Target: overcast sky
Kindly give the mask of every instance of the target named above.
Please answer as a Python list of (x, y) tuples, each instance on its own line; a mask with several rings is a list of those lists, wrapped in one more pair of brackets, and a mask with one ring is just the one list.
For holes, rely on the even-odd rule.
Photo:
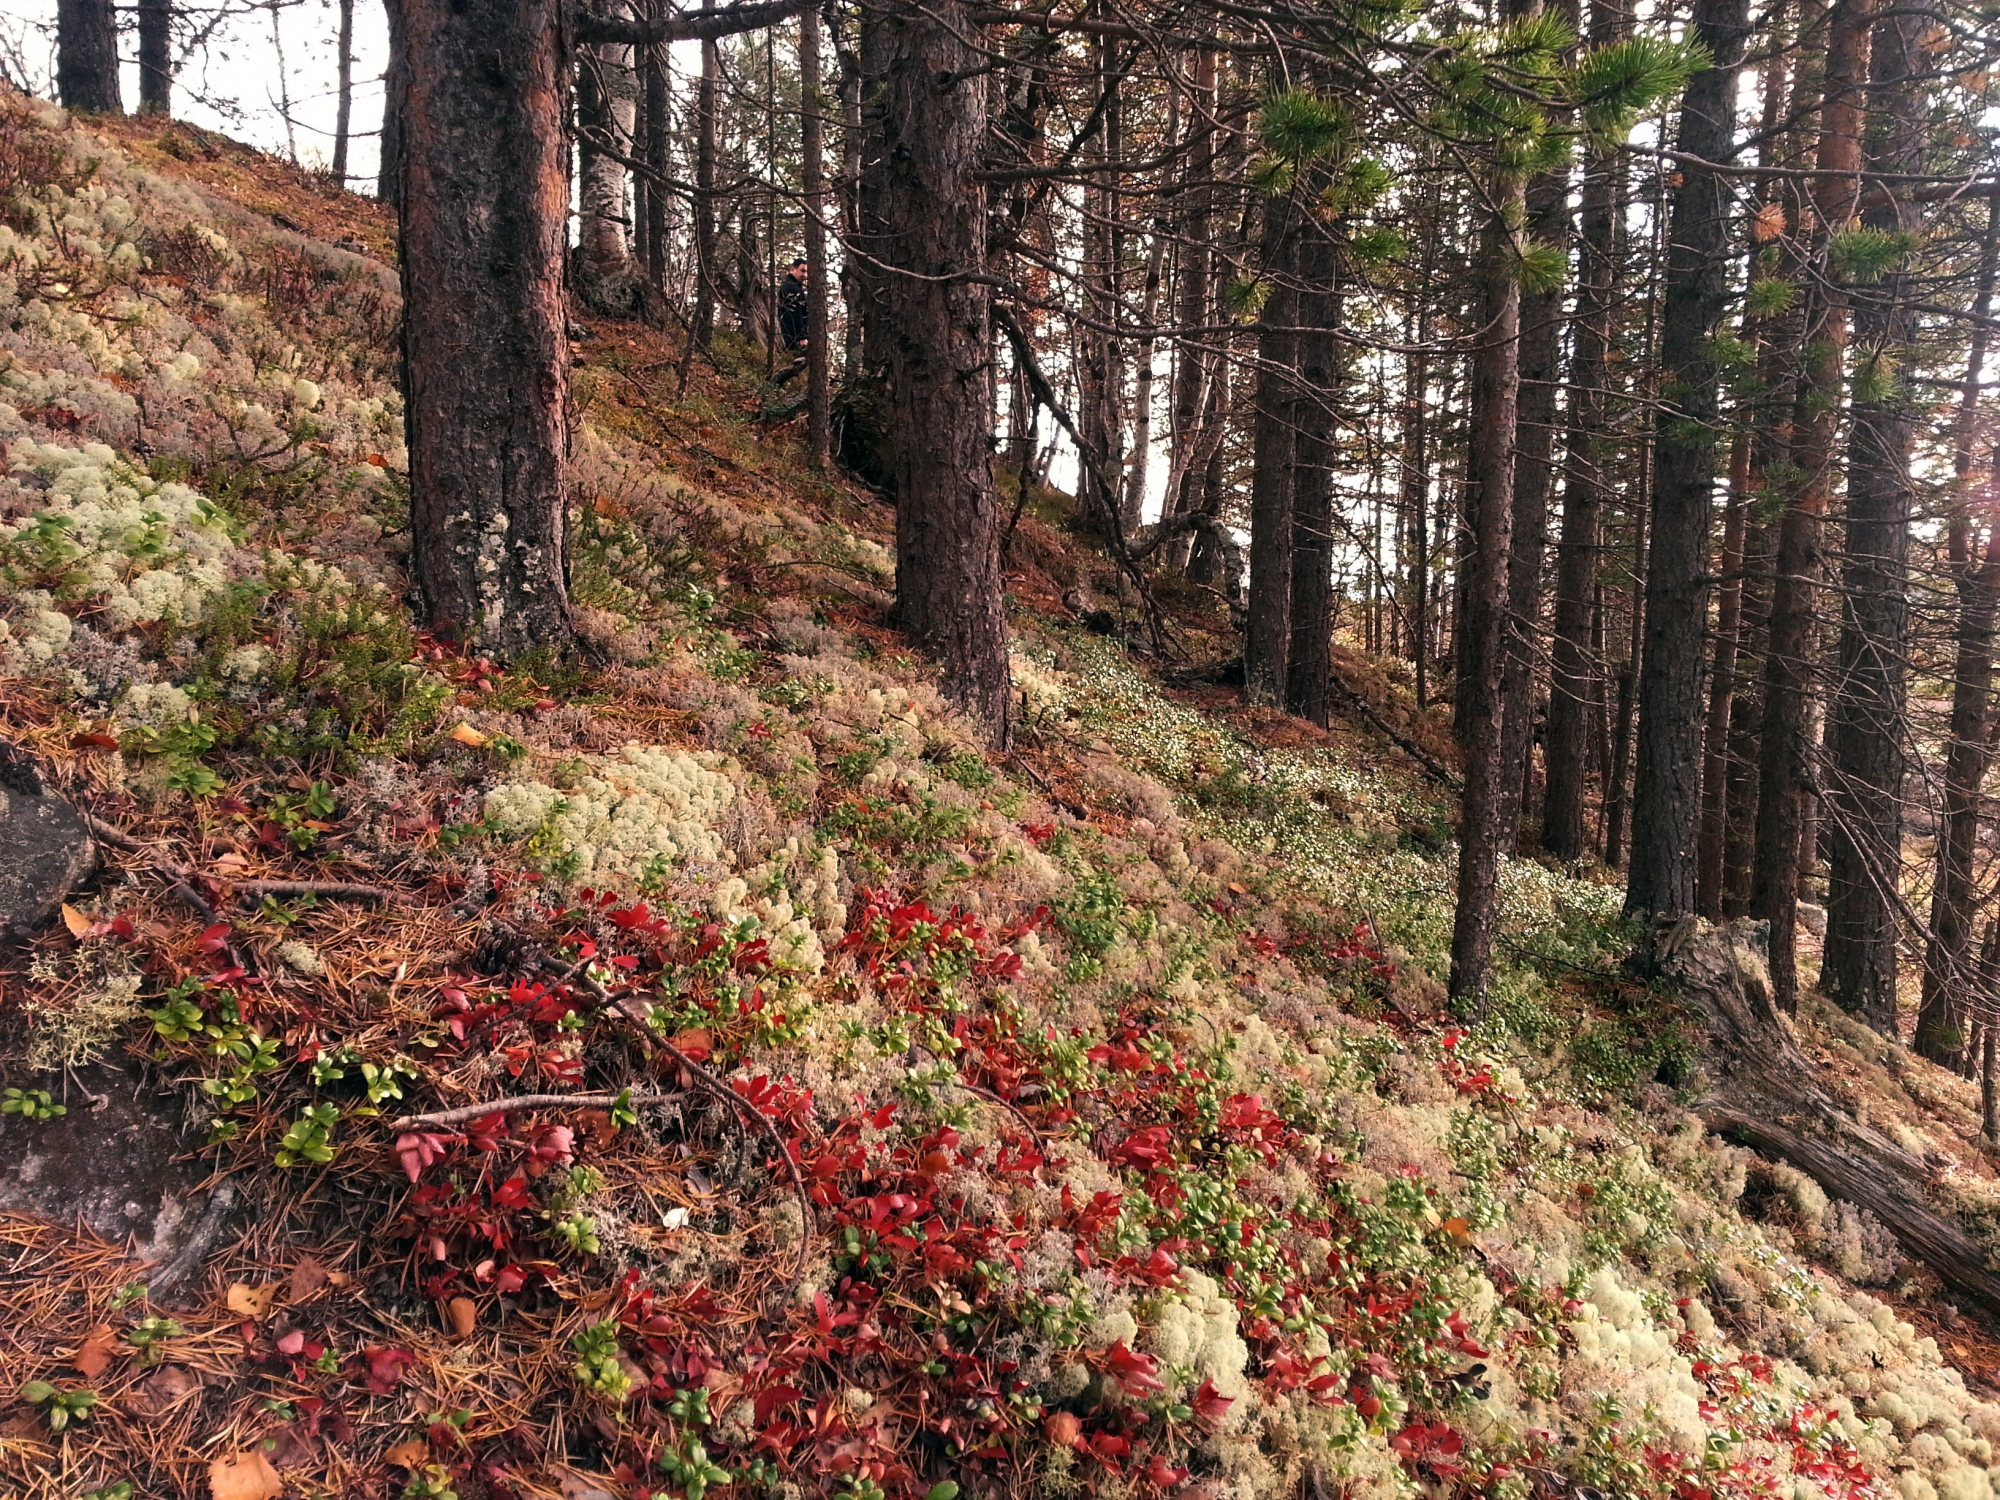
[[(228, 13), (189, 14), (190, 24), (215, 27), (208, 44), (183, 60), (174, 95), (175, 116), (314, 166), (330, 162), (336, 107), (338, 0), (277, 0), (276, 7), (228, 0)], [(381, 76), (387, 53), (386, 21), (380, 0), (355, 0), (353, 55), (354, 94), (349, 169), (357, 187), (373, 189), (382, 102)], [(53, 94), (55, 0), (0, 0), (0, 52), (11, 75), (45, 98)], [(137, 108), (136, 37), (124, 36), (123, 98), (128, 109)]]

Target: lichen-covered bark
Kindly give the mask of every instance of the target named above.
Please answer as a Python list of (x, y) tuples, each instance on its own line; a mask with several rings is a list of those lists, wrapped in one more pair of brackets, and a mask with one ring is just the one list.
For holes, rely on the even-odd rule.
[(404, 309), (404, 380), (412, 510), (412, 562), (423, 613), (431, 629), (504, 658), (571, 640), (566, 539), (569, 354), (563, 284), (568, 178), (564, 131), (569, 62), (563, 9), (552, 0), (510, 0), (468, 11), (439, 0), (393, 0), (389, 11), (403, 60), (400, 240)]

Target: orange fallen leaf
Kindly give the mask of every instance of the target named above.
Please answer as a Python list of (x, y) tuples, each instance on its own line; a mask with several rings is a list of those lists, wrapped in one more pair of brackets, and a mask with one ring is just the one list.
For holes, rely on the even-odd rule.
[(72, 1362), (75, 1369), (87, 1379), (95, 1380), (108, 1366), (116, 1343), (114, 1331), (109, 1324), (99, 1324), (88, 1330)]
[(62, 903), (61, 914), (64, 924), (72, 936), (80, 939), (86, 935), (92, 926), (91, 919), (67, 903)]
[(316, 1291), (330, 1279), (326, 1268), (310, 1256), (304, 1256), (296, 1263), (290, 1275), (287, 1301), (295, 1303), (301, 1301)]
[(284, 1483), (261, 1450), (251, 1450), (211, 1461), (209, 1472), (212, 1500), (273, 1500), (284, 1491)]
[(1240, 895), (1246, 894), (1246, 888), (1239, 883), (1234, 882), (1230, 882), (1227, 888), (1233, 893)]
[(414, 1469), (428, 1461), (430, 1451), (426, 1442), (416, 1439), (411, 1439), (390, 1448), (383, 1455), (387, 1462), (407, 1470)]
[(1470, 1243), (1470, 1227), (1468, 1221), (1461, 1217), (1451, 1217), (1443, 1220), (1440, 1226), (1444, 1233), (1457, 1243), (1462, 1245)]
[(226, 1305), (232, 1313), (260, 1320), (267, 1312), (279, 1286), (276, 1282), (253, 1288), (240, 1282), (230, 1284), (226, 1296)]
[(468, 1337), (473, 1331), (477, 1322), (477, 1306), (471, 1298), (461, 1296), (453, 1298), (446, 1304), (446, 1312), (455, 1335), (460, 1338)]
[(387, 467), (387, 460), (380, 453), (370, 453), (365, 460), (369, 465), (380, 468)]
[(486, 742), (488, 738), (465, 722), (461, 722), (448, 732), (448, 737), (471, 748), (481, 748)]

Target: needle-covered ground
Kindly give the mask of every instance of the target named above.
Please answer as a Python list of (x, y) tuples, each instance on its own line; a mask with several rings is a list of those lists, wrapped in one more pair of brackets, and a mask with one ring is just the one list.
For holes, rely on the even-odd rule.
[[(219, 1196), (207, 1265), (178, 1282), (74, 1222), (0, 1219), (0, 1482), (20, 1496), (1149, 1496), (1582, 1496), (1989, 1500), (2000, 1424), (1994, 1335), (1902, 1262), (1881, 1224), (1701, 1131), (1701, 1021), (1620, 972), (1615, 888), (1523, 861), (1508, 869), (1503, 978), (1490, 1016), (1468, 1029), (1440, 1003), (1452, 870), (1448, 807), (1365, 724), (1323, 735), (1163, 681), (1142, 651), (1070, 626), (1065, 598), (1120, 611), (1114, 571), (1049, 496), (1015, 538), (1021, 749), (994, 759), (888, 623), (891, 514), (863, 489), (806, 474), (793, 428), (763, 426), (753, 388), (705, 368), (681, 397), (676, 349), (647, 330), (598, 323), (580, 347), (575, 584), (589, 656), (498, 667), (416, 633), (400, 604), (407, 523), (385, 218), (226, 142), (151, 121), (89, 127), (14, 96), (0, 101), (1, 728), (58, 791), (125, 836), (55, 929), (2, 956), (8, 1131), (89, 1122), (72, 1070), (120, 1063), (180, 1092), (188, 1152)], [(2000, 1201), (1968, 1086), (1815, 1011), (1803, 1041), (1875, 1125), (1938, 1166), (1933, 1198), (2000, 1242)], [(1388, 665), (1346, 653), (1345, 669), (1407, 736), (1440, 742)], [(1183, 647), (1214, 654), (1217, 603), (1170, 599)]]

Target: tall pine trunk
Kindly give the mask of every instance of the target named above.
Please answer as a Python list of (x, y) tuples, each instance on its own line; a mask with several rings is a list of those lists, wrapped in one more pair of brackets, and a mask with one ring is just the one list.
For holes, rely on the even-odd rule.
[(808, 452), (813, 464), (824, 468), (830, 457), (830, 353), (828, 345), (828, 292), (825, 215), (827, 204), (824, 176), (824, 101), (822, 97), (820, 19), (816, 8), (809, 7), (801, 13), (799, 41), (801, 109), (801, 177), (804, 194), (804, 233), (808, 270), (807, 388), (808, 392)]
[(1782, 1011), (1797, 1009), (1796, 926), (1799, 861), (1806, 799), (1815, 774), (1811, 751), (1811, 698), (1817, 586), (1822, 567), (1823, 527), (1831, 493), (1848, 327), (1848, 306), (1825, 261), (1831, 227), (1847, 224), (1858, 198), (1862, 94), (1865, 82), (1872, 0), (1837, 0), (1830, 11), (1813, 194), (1819, 264), (1808, 302), (1804, 347), (1808, 353), (1795, 420), (1794, 462), (1799, 479), (1781, 522), (1767, 651), (1758, 826), (1753, 871), (1752, 912), (1770, 922), (1769, 952), (1773, 1002)]
[[(343, 191), (347, 187), (352, 116), (353, 12), (354, 0), (339, 0), (336, 69), (336, 115), (331, 170), (336, 183)], [(144, 38), (142, 31), (142, 112), (147, 108), (144, 99), (144, 77), (147, 71), (143, 58)], [(159, 113), (167, 112), (163, 102)]]
[(1273, 286), (1261, 312), (1253, 415), (1248, 617), (1245, 638), (1246, 697), (1255, 704), (1282, 705), (1287, 691), (1292, 602), (1293, 522), (1295, 352), (1297, 313), (1296, 278), (1297, 208), (1287, 195), (1264, 202), (1263, 264)]
[(1302, 232), (1299, 257), (1298, 326), (1304, 331), (1296, 336), (1297, 391), (1292, 420), (1294, 429), (1291, 600), (1286, 705), (1289, 711), (1324, 727), (1330, 714), (1332, 613), (1334, 400), (1342, 366), (1337, 249), (1324, 224), (1311, 223)]
[(862, 47), (864, 118), (868, 132), (861, 179), (861, 248), (887, 271), (875, 279), (869, 351), (881, 350), (887, 384), (892, 491), (897, 509), (897, 614), (904, 627), (939, 656), (947, 695), (983, 722), (996, 747), (1011, 741), (1011, 690), (1000, 572), (1000, 520), (986, 446), (992, 331), (986, 272), (986, 190), (975, 174), (983, 163), (988, 104), (981, 70), (983, 29), (960, 2), (922, 6), (906, 1), (866, 13)]
[[(136, 7), (138, 40), (137, 57), (139, 76), (139, 110), (141, 114), (163, 117), (170, 116), (174, 70), (172, 57), (173, 29), (176, 12), (172, 0), (139, 0)], [(342, 0), (341, 20), (345, 39), (341, 54), (344, 67), (351, 70), (351, 57), (352, 0)], [(336, 132), (336, 155), (338, 159), (340, 133)]]
[(1954, 472), (1947, 526), (1947, 555), (1957, 586), (1956, 649), (1944, 779), (1943, 805), (1917, 1033), (1920, 1048), (1949, 1059), (1953, 1033), (1962, 1033), (1976, 976), (1971, 953), (1975, 929), (1975, 868), (1983, 784), (1992, 758), (1989, 734), (1994, 656), (1996, 609), (2000, 609), (2000, 527), (1988, 513), (1985, 555), (1975, 561), (1974, 496), (1980, 388), (1990, 339), (1996, 275), (2000, 268), (2000, 187), (1990, 197), (1967, 364), (1954, 433)]
[(538, 647), (566, 648), (572, 640), (566, 541), (569, 351), (563, 277), (570, 184), (565, 133), (570, 65), (566, 13), (554, 0), (511, 0), (470, 12), (445, 0), (391, 0), (390, 15), (398, 49), (405, 58), (400, 228), (405, 406), (411, 487), (412, 568), (425, 620), (441, 637), (477, 640), (483, 652), (503, 660)]
[(408, 87), (408, 61), (395, 16), (395, 0), (385, 0), (389, 9), (388, 54), (384, 77), (384, 94), (377, 187), (377, 200), (399, 208), (402, 187), (404, 146), (403, 115), (405, 94)]
[(1675, 917), (1694, 911), (1701, 741), (1703, 640), (1707, 625), (1709, 545), (1718, 435), (1720, 374), (1710, 342), (1727, 304), (1730, 218), (1735, 210), (1725, 175), (1689, 161), (1726, 162), (1734, 153), (1737, 83), (1749, 29), (1749, 0), (1697, 0), (1692, 25), (1712, 62), (1687, 85), (1677, 139), (1683, 159), (1673, 200), (1661, 321), (1660, 360), (1663, 388), (1671, 394), (1661, 407), (1656, 427), (1645, 598), (1645, 636), (1640, 665), (1631, 848), (1625, 908), (1628, 913)]
[(1514, 470), (1518, 425), (1521, 294), (1513, 263), (1514, 224), (1523, 208), (1523, 184), (1503, 178), (1494, 188), (1495, 206), (1483, 234), (1480, 261), (1483, 302), (1477, 319), (1483, 341), (1474, 356), (1470, 438), (1466, 462), (1467, 512), (1470, 518), (1462, 612), (1454, 627), (1460, 637), (1459, 714), (1466, 765), (1449, 988), (1452, 998), (1475, 1011), (1483, 1007), (1489, 985), (1501, 857), (1509, 832), (1502, 824), (1518, 770), (1503, 761), (1504, 701), (1502, 683), (1507, 647), (1508, 574), (1512, 547)]
[(119, 68), (117, 22), (113, 0), (58, 0), (56, 79), (58, 99), (65, 108), (87, 113), (118, 114), (123, 110)]
[[(1897, 954), (1904, 768), (1901, 747), (1907, 696), (1909, 526), (1913, 501), (1911, 462), (1915, 414), (1910, 395), (1891, 373), (1907, 366), (1917, 322), (1909, 277), (1893, 270), (1877, 286), (1860, 292), (1854, 320), (1861, 358), (1851, 425), (1838, 691), (1830, 703), (1828, 730), (1829, 774), (1825, 835), (1829, 873), (1823, 991), (1890, 1037), (1897, 1035)], [(1922, 14), (1907, 10), (1884, 15), (1873, 28), (1870, 71), (1873, 112), (1867, 168), (1887, 175), (1922, 171), (1926, 97), (1920, 81)], [(1863, 225), (1889, 233), (1914, 232), (1921, 218), (1915, 205), (1889, 202), (1865, 211)]]
[[(1513, 513), (1503, 685), (1502, 763), (1513, 770), (1504, 773), (1501, 790), (1501, 838), (1508, 847), (1516, 845), (1532, 760), (1533, 729), (1537, 703), (1538, 632), (1547, 541), (1547, 519), (1553, 479), (1553, 448), (1561, 373), (1561, 313), (1566, 294), (1561, 287), (1521, 295), (1519, 361), (1520, 391), (1513, 479)], [(1527, 233), (1538, 243), (1567, 251), (1570, 237), (1569, 176), (1567, 169), (1538, 174), (1526, 190)], [(1574, 25), (1574, 4), (1560, 2), (1548, 8)]]

